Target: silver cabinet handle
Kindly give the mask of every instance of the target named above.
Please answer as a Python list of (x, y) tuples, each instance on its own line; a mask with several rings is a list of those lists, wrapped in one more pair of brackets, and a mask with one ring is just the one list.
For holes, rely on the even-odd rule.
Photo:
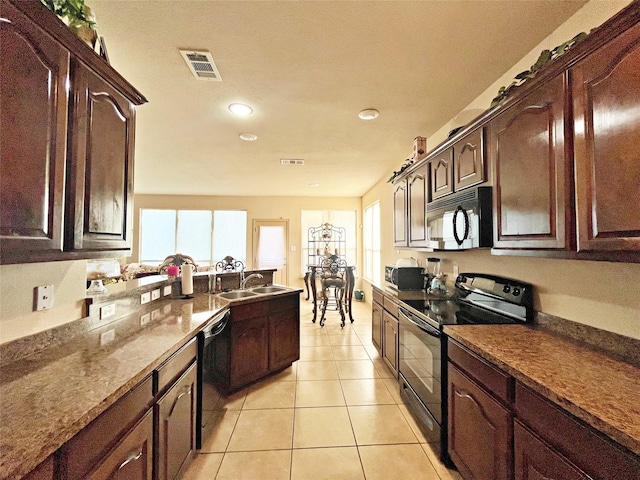
[(120, 470), (133, 461), (137, 461), (138, 460), (142, 457), (144, 451), (140, 450), (137, 454), (133, 454), (122, 463), (118, 468), (118, 470)]

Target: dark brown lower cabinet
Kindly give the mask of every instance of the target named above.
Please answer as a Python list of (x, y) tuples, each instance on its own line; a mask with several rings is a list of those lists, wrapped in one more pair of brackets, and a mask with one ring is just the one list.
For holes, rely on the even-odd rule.
[(499, 403), (453, 365), (449, 362), (448, 375), (449, 397), (448, 401), (449, 407), (448, 427), (449, 453), (464, 479), (487, 480), (507, 480), (511, 478), (512, 464), (512, 416), (510, 411)]
[(230, 389), (235, 389), (260, 378), (268, 374), (268, 356), (269, 334), (268, 324), (264, 318), (257, 317), (247, 319), (233, 320), (232, 329), (230, 384)]
[(276, 370), (287, 367), (300, 358), (300, 340), (299, 295), (292, 295), (270, 301), (269, 310), (269, 370)]
[(196, 430), (196, 406), (197, 372), (196, 365), (194, 362), (187, 370), (156, 403), (157, 429), (156, 459), (157, 471), (156, 480), (172, 480), (179, 477), (189, 463), (195, 452)]
[(383, 308), (381, 304), (374, 301), (372, 304), (372, 342), (379, 352), (383, 351), (382, 350), (382, 314)]
[(515, 477), (516, 480), (542, 480), (546, 479), (569, 480), (586, 480), (590, 478), (565, 458), (550, 447), (541, 439), (516, 420), (514, 424)]
[(153, 476), (153, 411), (151, 408), (142, 419), (118, 444), (91, 473), (87, 476), (87, 480), (152, 480)]
[(384, 309), (382, 313), (383, 333), (383, 358), (389, 367), (395, 373), (396, 379), (398, 374), (398, 344), (399, 340), (398, 331), (398, 319), (394, 317)]

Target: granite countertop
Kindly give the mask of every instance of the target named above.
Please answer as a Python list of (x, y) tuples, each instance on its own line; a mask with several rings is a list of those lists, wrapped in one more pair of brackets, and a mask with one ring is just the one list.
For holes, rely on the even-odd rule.
[(637, 399), (640, 392), (640, 368), (580, 344), (534, 327), (519, 325), (458, 325), (445, 327), (445, 333), (526, 385), (640, 456), (640, 404)]
[[(191, 299), (171, 299), (155, 302), (120, 320), (71, 338), (68, 342), (41, 350), (22, 360), (8, 364), (0, 369), (0, 478), (21, 478), (54, 452), (150, 373), (160, 364), (197, 334), (214, 315), (228, 308), (229, 302), (212, 295), (200, 294)], [(111, 342), (101, 344), (101, 334), (113, 329), (116, 336)], [(147, 313), (154, 315), (141, 326), (141, 316)]]

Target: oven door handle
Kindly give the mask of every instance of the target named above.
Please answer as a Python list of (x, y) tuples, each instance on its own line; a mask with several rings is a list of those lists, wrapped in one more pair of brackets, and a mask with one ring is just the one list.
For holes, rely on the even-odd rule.
[(439, 330), (427, 324), (420, 324), (411, 319), (404, 311), (400, 310), (399, 312), (402, 317), (412, 324), (426, 333), (436, 338), (440, 338), (441, 334)]

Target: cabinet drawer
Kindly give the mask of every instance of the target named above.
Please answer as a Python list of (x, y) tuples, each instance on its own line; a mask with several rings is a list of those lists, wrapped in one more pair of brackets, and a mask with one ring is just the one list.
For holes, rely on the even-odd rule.
[(197, 339), (195, 336), (193, 339), (168, 359), (154, 371), (154, 396), (165, 390), (177, 378), (194, 362), (197, 356)]
[(91, 474), (87, 476), (87, 480), (107, 480), (125, 478), (129, 480), (151, 480), (153, 467), (153, 412), (151, 408), (140, 422), (129, 432), (107, 456), (103, 461)]
[(589, 480), (587, 476), (565, 458), (549, 447), (546, 443), (525, 427), (518, 421), (514, 421), (514, 452), (515, 480), (526, 480), (536, 478), (544, 479), (583, 480)]
[(265, 317), (268, 315), (269, 307), (269, 301), (261, 301), (242, 305), (235, 305), (231, 307), (231, 321), (233, 322), (249, 318), (258, 317)]
[(493, 366), (479, 356), (463, 347), (456, 342), (449, 339), (448, 344), (448, 358), (455, 364), (469, 375), (479, 382), (481, 386), (506, 403), (511, 403), (513, 400), (513, 379), (509, 375)]
[(119, 440), (125, 431), (133, 425), (150, 406), (153, 400), (152, 387), (152, 377), (149, 376), (86, 427), (74, 437), (63, 447), (67, 479), (77, 479), (84, 478), (89, 471), (96, 466)]
[(381, 305), (383, 304), (383, 296), (382, 292), (374, 287), (372, 290), (372, 294), (373, 302), (376, 302)]
[(601, 435), (566, 412), (523, 385), (517, 382), (515, 393), (515, 404), (517, 417), (559, 452), (591, 477), (596, 478), (605, 478), (626, 479), (637, 478), (640, 471), (640, 458)]
[(398, 305), (396, 301), (390, 297), (386, 295), (384, 295), (383, 300), (383, 305), (384, 309), (388, 311), (397, 320), (399, 316), (398, 309)]

